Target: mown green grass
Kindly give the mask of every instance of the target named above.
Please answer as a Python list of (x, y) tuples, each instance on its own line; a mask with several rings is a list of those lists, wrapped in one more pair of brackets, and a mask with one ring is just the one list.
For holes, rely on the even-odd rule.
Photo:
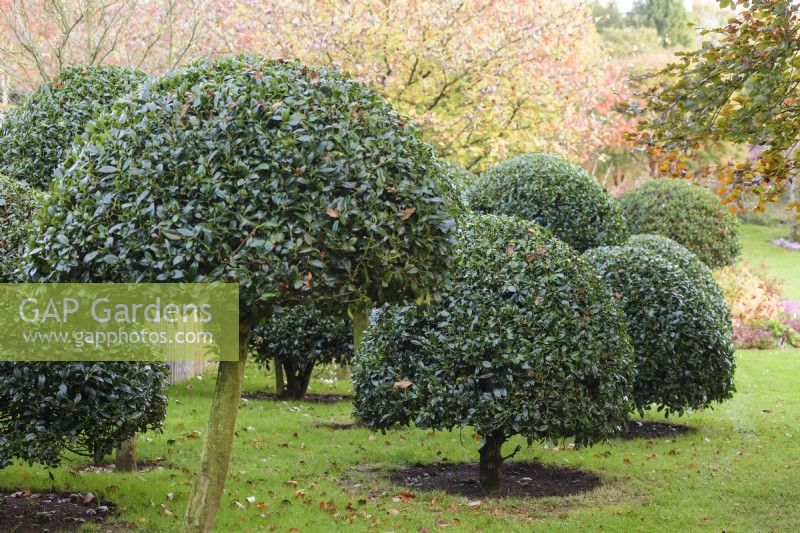
[[(380, 435), (361, 428), (334, 432), (318, 424), (349, 419), (350, 406), (256, 401), (243, 404), (237, 422), (238, 432), (228, 485), (218, 523), (219, 531), (299, 530), (328, 532), (350, 527), (354, 530), (407, 531), (446, 529), (456, 531), (595, 531), (755, 531), (800, 529), (800, 447), (797, 442), (800, 420), (800, 350), (739, 351), (737, 378), (739, 391), (731, 401), (715, 409), (691, 414), (680, 420), (696, 428), (697, 432), (670, 440), (615, 442), (578, 450), (544, 448), (541, 444), (523, 450), (517, 458), (589, 469), (602, 477), (604, 486), (582, 496), (533, 500), (484, 501), (471, 507), (467, 499), (436, 493), (418, 493), (412, 501), (393, 501), (401, 490), (386, 481), (387, 470), (412, 462), (476, 460), (477, 443), (469, 431), (436, 434), (408, 428)], [(168, 468), (131, 474), (74, 473), (86, 461), (72, 460), (53, 472), (55, 481), (40, 467), (15, 466), (0, 472), (1, 489), (90, 491), (121, 506), (115, 522), (148, 531), (176, 531), (186, 504), (202, 441), (188, 436), (204, 430), (214, 376), (210, 371), (200, 380), (173, 386), (164, 433), (139, 436), (139, 455), (145, 459), (163, 458)], [(267, 388), (268, 377), (254, 365), (247, 371), (247, 389)], [(314, 390), (346, 390), (347, 381), (325, 386), (316, 380)], [(257, 498), (254, 504), (246, 503), (249, 496)]]
[(772, 240), (787, 236), (788, 230), (786, 226), (763, 226), (747, 224), (741, 226), (741, 239), (743, 251), (743, 258), (747, 259), (752, 265), (757, 265), (763, 262), (772, 276), (783, 279), (784, 296), (788, 299), (800, 299), (800, 252), (786, 250), (771, 244)]

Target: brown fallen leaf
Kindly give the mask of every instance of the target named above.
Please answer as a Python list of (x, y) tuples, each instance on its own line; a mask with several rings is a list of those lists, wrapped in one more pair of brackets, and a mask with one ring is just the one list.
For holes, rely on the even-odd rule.
[(185, 434), (186, 438), (191, 439), (199, 439), (201, 435), (200, 431), (195, 430)]
[(338, 218), (339, 216), (339, 210), (335, 208), (328, 208), (326, 211), (326, 215), (327, 215), (332, 218)]
[(631, 460), (628, 458), (624, 458), (623, 460), (623, 464), (629, 465), (632, 464)]
[(410, 208), (403, 209), (400, 217), (402, 221), (404, 221), (408, 219), (416, 212), (416, 208), (412, 207), (408, 207)]
[(392, 508), (389, 508), (387, 512), (389, 515), (396, 516), (400, 514), (400, 511), (396, 509)]
[(408, 388), (413, 384), (411, 381), (407, 380), (402, 380), (400, 381), (396, 381), (394, 384), (394, 388), (404, 390)]

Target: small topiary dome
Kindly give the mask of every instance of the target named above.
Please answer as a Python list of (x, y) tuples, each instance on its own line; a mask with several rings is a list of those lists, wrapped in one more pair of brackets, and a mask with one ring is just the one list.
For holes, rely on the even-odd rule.
[(517, 433), (532, 440), (575, 437), (577, 442), (589, 443), (608, 438), (620, 430), (632, 406), (629, 395), (632, 378), (632, 353), (622, 312), (595, 271), (568, 246), (535, 224), (507, 216), (479, 215), (468, 218), (460, 230), (453, 281), (441, 301), (422, 306), (388, 306), (374, 312), (361, 350), (356, 354), (352, 371), (355, 395), (355, 414), (374, 429), (413, 423), (422, 428), (444, 429), (471, 426), (482, 436), (481, 475), (485, 489), (496, 486), (502, 442)]
[(533, 221), (551, 230), (554, 235), (580, 251), (603, 245), (621, 244), (629, 236), (619, 209), (611, 197), (598, 182), (579, 167), (561, 158), (544, 154), (533, 154), (513, 158), (500, 163), (483, 174), (469, 194), (469, 203), (476, 212), (510, 215)]
[(39, 191), (31, 188), (24, 184), (0, 175), (0, 283), (11, 281), (8, 277), (28, 238), (28, 233), (25, 229), (25, 225), (31, 220), (42, 205), (44, 195)]
[[(277, 388), (286, 398), (299, 399), (305, 395), (315, 365), (330, 363), (348, 363), (353, 356), (353, 338), (352, 327), (349, 320), (324, 313), (310, 305), (302, 305), (284, 309), (265, 322), (255, 327), (250, 346), (250, 352), (258, 362), (268, 368), (273, 364), (279, 364), (286, 382), (280, 381)], [(276, 370), (276, 377), (280, 374)]]
[(735, 263), (741, 251), (738, 234), (740, 221), (726, 210), (714, 193), (703, 187), (678, 179), (659, 179), (646, 182), (636, 189), (621, 195), (619, 201), (631, 233), (649, 233), (663, 235), (682, 245), (695, 254), (710, 268), (717, 268)]
[(634, 396), (637, 408), (642, 413), (654, 404), (667, 415), (674, 413), (681, 414), (687, 409), (698, 409), (730, 398), (734, 390), (733, 382), (734, 368), (731, 317), (723, 296), (707, 268), (698, 260), (684, 254), (673, 245), (648, 239), (639, 239), (620, 247), (603, 247), (588, 251), (584, 255), (598, 270), (622, 304), (636, 355), (637, 372)]
[(51, 82), (41, 87), (20, 105), (12, 109), (0, 124), (0, 173), (40, 189), (47, 189), (53, 178), (53, 173), (62, 162), (74, 139), (82, 134), (87, 124), (102, 111), (108, 109), (114, 101), (132, 91), (146, 79), (146, 75), (139, 71), (121, 67), (93, 65), (67, 67)]
[(58, 466), (66, 450), (99, 460), (135, 434), (160, 429), (166, 415), (168, 366), (164, 363), (92, 362), (28, 362), (22, 363), (0, 362), (0, 468), (7, 466), (15, 458), (30, 463), (40, 463), (52, 467)]

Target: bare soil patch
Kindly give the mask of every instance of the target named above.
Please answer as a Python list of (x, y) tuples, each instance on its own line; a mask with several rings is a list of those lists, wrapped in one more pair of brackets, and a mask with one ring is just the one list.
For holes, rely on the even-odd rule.
[(393, 471), (390, 476), (393, 483), (415, 490), (424, 491), (438, 490), (470, 498), (499, 497), (533, 498), (570, 496), (589, 491), (601, 485), (600, 477), (591, 472), (528, 461), (515, 461), (504, 464), (502, 474), (502, 487), (498, 494), (485, 494), (480, 485), (478, 479), (478, 463), (449, 463), (415, 464)]
[(692, 427), (680, 424), (675, 424), (664, 422), (641, 421), (632, 420), (627, 423), (626, 428), (622, 435), (623, 440), (644, 439), (651, 439), (672, 438), (681, 435), (687, 434), (696, 430)]
[(101, 523), (114, 512), (115, 506), (112, 504), (100, 502), (90, 493), (83, 494), (54, 492), (55, 493), (32, 493), (28, 491), (20, 491), (12, 493), (0, 493), (0, 531), (11, 531), (18, 533), (76, 531), (88, 523)]
[[(331, 394), (309, 393), (304, 396), (300, 401), (314, 403), (320, 403), (329, 404), (347, 401), (352, 401), (352, 395), (348, 394)], [(247, 391), (242, 394), (242, 398), (249, 400), (282, 401), (294, 401), (271, 392), (261, 391)]]

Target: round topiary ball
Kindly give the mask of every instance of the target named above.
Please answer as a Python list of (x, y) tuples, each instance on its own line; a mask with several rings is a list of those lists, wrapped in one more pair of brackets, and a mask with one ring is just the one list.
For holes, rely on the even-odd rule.
[(649, 233), (663, 235), (682, 245), (699, 257), (709, 268), (717, 268), (735, 263), (741, 251), (738, 234), (740, 221), (726, 210), (714, 193), (707, 189), (684, 180), (672, 179), (659, 179), (646, 182), (638, 188), (621, 195), (619, 201), (631, 233)]
[(637, 409), (642, 413), (654, 404), (667, 415), (674, 413), (681, 414), (687, 409), (698, 409), (730, 398), (734, 390), (734, 366), (731, 317), (723, 296), (707, 268), (697, 260), (665, 242), (658, 243), (652, 239), (639, 239), (620, 247), (602, 247), (588, 251), (583, 256), (596, 267), (623, 307), (636, 356), (636, 376), (634, 396)]
[(600, 184), (579, 167), (558, 157), (544, 154), (533, 154), (513, 158), (500, 163), (483, 174), (469, 193), (469, 205), (477, 212), (510, 215), (533, 221), (551, 230), (555, 236), (581, 251), (598, 246), (620, 244), (629, 236), (618, 206)]
[(517, 433), (532, 440), (574, 437), (581, 444), (609, 438), (620, 430), (632, 407), (629, 396), (632, 379), (632, 353), (621, 310), (592, 267), (575, 254), (574, 250), (534, 223), (506, 216), (479, 215), (468, 218), (460, 229), (452, 282), (441, 300), (424, 305), (388, 306), (374, 312), (361, 349), (356, 355), (352, 369), (356, 415), (374, 429), (413, 423), (420, 428), (449, 429), (471, 425), (482, 436), (481, 463), (490, 464), (504, 441)]
[(0, 173), (40, 189), (47, 189), (54, 176), (54, 172), (61, 163), (75, 138), (83, 133), (86, 125), (102, 111), (108, 109), (115, 100), (131, 92), (147, 78), (141, 71), (121, 67), (93, 65), (67, 67), (51, 82), (42, 86), (21, 104), (11, 110), (0, 124)]
[(304, 302), (312, 293), (316, 307), (334, 306), (338, 309), (363, 295), (377, 302), (402, 298), (437, 285), (449, 261), (454, 223), (443, 196), (432, 148), (420, 138), (415, 127), (401, 117), (369, 87), (326, 69), (309, 68), (297, 62), (268, 61), (251, 55), (195, 62), (148, 84), (95, 121), (70, 157), (42, 222), (43, 231), (28, 270), (35, 279), (85, 281), (236, 281), (240, 286), (242, 320), (259, 320), (276, 304), (287, 306)]
[(139, 433), (160, 429), (166, 415), (168, 366), (164, 363), (92, 362), (28, 362), (22, 363), (0, 362), (0, 468), (8, 465), (15, 458), (30, 463), (39, 463), (52, 467), (58, 466), (66, 450), (97, 459), (109, 454), (121, 443)]
[(285, 380), (276, 387), (283, 390), (283, 396), (292, 399), (301, 399), (306, 393), (313, 370), (316, 364), (338, 363), (343, 364), (349, 362), (353, 353), (353, 336), (352, 327), (349, 320), (322, 312), (311, 305), (303, 305), (284, 309), (276, 313), (268, 320), (255, 327), (250, 343), (250, 352), (259, 363), (268, 368), (273, 364), (279, 364)]
[(33, 189), (22, 183), (0, 174), (0, 282), (10, 282), (9, 276), (29, 236), (25, 228), (40, 208), (45, 197), (39, 190)]

